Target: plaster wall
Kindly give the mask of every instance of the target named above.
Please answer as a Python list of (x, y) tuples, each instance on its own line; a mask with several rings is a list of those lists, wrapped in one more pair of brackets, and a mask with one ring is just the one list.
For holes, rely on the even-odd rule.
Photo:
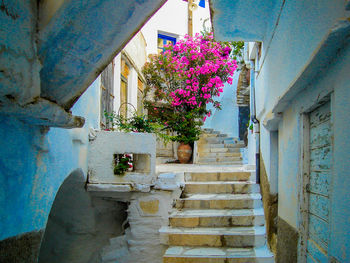
[(348, 208), (350, 201), (347, 189), (350, 187), (350, 180), (348, 180), (348, 175), (350, 152), (350, 143), (347, 132), (349, 128), (347, 118), (347, 114), (350, 110), (349, 100), (350, 96), (349, 89), (349, 77), (348, 70), (350, 67), (350, 44), (335, 56), (333, 63), (327, 69), (314, 80), (308, 88), (296, 97), (291, 105), (283, 114), (283, 119), (280, 124), (279, 131), (279, 216), (287, 223), (297, 230), (298, 230), (301, 223), (299, 216), (298, 200), (299, 188), (298, 175), (300, 172), (300, 163), (302, 159), (300, 153), (301, 138), (300, 137), (301, 121), (300, 117), (302, 112), (307, 112), (326, 96), (331, 94), (334, 142), (333, 155), (333, 170), (330, 217), (331, 235), (330, 240), (329, 255), (333, 256), (340, 262), (346, 262), (350, 260), (349, 250), (350, 244), (350, 229), (348, 225), (348, 220), (350, 217), (350, 212)]
[(133, 191), (126, 192), (110, 191), (89, 191), (93, 199), (108, 200), (113, 201), (116, 203), (123, 202), (128, 204), (127, 211), (127, 218), (122, 225), (123, 231), (122, 235), (111, 237), (108, 243), (103, 245), (98, 254), (99, 255), (95, 262), (108, 263), (116, 262), (125, 263), (135, 263), (133, 262), (146, 263), (150, 262), (158, 263), (162, 263), (162, 257), (165, 251), (164, 241), (159, 234), (159, 229), (164, 226), (168, 226), (168, 215), (172, 212), (174, 201), (180, 197), (182, 191), (180, 186), (184, 184), (184, 173), (178, 173), (169, 172), (158, 174), (157, 180), (154, 182), (154, 186), (143, 192)]
[[(147, 45), (146, 49), (147, 55), (152, 54), (157, 54), (157, 41), (158, 33), (162, 33), (174, 37), (178, 39), (184, 37), (188, 32), (188, 2), (181, 0), (168, 0), (163, 6), (145, 25), (141, 30), (145, 38)], [(193, 33), (199, 33), (202, 29), (202, 21), (210, 17), (209, 6), (208, 2), (206, 2), (206, 8), (198, 7), (193, 13)]]
[(71, 110), (75, 113), (86, 117), (86, 122), (84, 128), (70, 130), (55, 128), (48, 129), (44, 127), (34, 126), (19, 121), (12, 117), (1, 115), (0, 130), (1, 145), (0, 152), (1, 157), (0, 166), (0, 180), (1, 184), (0, 205), (1, 209), (0, 216), (0, 225), (5, 226), (0, 229), (0, 240), (26, 233), (40, 230), (45, 228), (48, 216), (57, 191), (64, 180), (74, 169), (81, 168), (86, 174), (87, 168), (87, 149), (89, 128), (98, 128), (99, 108), (95, 101), (99, 96), (99, 79), (97, 79)]
[[(257, 93), (257, 98), (259, 98), (259, 103), (257, 103), (257, 115), (262, 118), (267, 112), (269, 112), (279, 99), (303, 70), (319, 45), (328, 32), (336, 23), (338, 19), (345, 16), (344, 1), (340, 0), (334, 1), (328, 1), (307, 0), (303, 1), (286, 1), (283, 7), (276, 27), (277, 20), (269, 21), (275, 26), (269, 26), (270, 31), (266, 32), (266, 37), (263, 43), (263, 52), (260, 61), (260, 68), (256, 79)], [(272, 14), (270, 18), (278, 18), (278, 14)], [(274, 8), (273, 11), (279, 12), (281, 8)]]
[(40, 15), (39, 13), (40, 18), (40, 22), (39, 24), (40, 28), (44, 28), (50, 21), (52, 18), (63, 4), (64, 4), (65, 0), (42, 0), (44, 1), (40, 1), (40, 10), (39, 8)]
[(146, 50), (147, 43), (141, 31), (139, 31), (125, 47), (123, 51), (127, 53), (129, 57), (132, 61), (138, 71), (140, 71), (147, 59)]
[(158, 33), (168, 33), (169, 35), (177, 38), (182, 37), (187, 33), (187, 2), (179, 0), (168, 0), (163, 6), (145, 25), (141, 30), (145, 38), (147, 45), (146, 49), (147, 55), (152, 54), (157, 54), (157, 41)]
[[(344, 2), (340, 1), (331, 2), (327, 1), (310, 1), (277, 1), (269, 17), (269, 21), (262, 46), (262, 54), (257, 64), (256, 82), (256, 99), (257, 117), (262, 122), (282, 96), (304, 70), (310, 58), (314, 55), (323, 39), (339, 18), (345, 15)], [(296, 114), (294, 109), (287, 109), (283, 114), (283, 120), (280, 124), (279, 131), (283, 131), (283, 135), (279, 134), (279, 168), (278, 173), (282, 182), (278, 181), (278, 186), (288, 185), (288, 189), (280, 195), (281, 204), (288, 200), (290, 205), (279, 208), (282, 218), (293, 227), (297, 227), (297, 217), (295, 213), (290, 212), (289, 208), (297, 209), (297, 189), (293, 186), (289, 186), (289, 182), (297, 179), (298, 155), (298, 145), (294, 139), (298, 137), (299, 122), (291, 117)], [(273, 160), (271, 134), (262, 124), (260, 146), (267, 173), (267, 178), (271, 179), (272, 170), (276, 168)], [(281, 171), (281, 166), (289, 168)], [(276, 182), (270, 182), (272, 186)]]
[(36, 1), (28, 1), (2, 1), (0, 16), (0, 24), (2, 29), (0, 32), (0, 99), (3, 103), (3, 97), (16, 101), (21, 105), (33, 101), (34, 98), (40, 96), (40, 79), (39, 72), (41, 68), (41, 64), (38, 59), (36, 52), (36, 16), (37, 18)]
[(238, 80), (239, 76), (239, 72), (235, 72), (233, 79), (233, 84), (231, 85), (225, 82), (224, 90), (220, 97), (218, 97), (215, 99), (221, 103), (222, 110), (215, 109), (211, 104), (208, 108), (212, 110), (212, 116), (206, 119), (204, 126), (204, 128), (211, 128), (215, 130), (219, 131), (224, 134), (228, 134), (229, 137), (233, 137), (237, 138), (239, 137), (238, 118), (238, 113), (239, 109), (236, 103), (236, 93)]
[(109, 239), (121, 235), (123, 231), (122, 227), (127, 215), (126, 210), (127, 204), (122, 202), (118, 202), (111, 200), (104, 200), (100, 198), (94, 198), (85, 190), (86, 177), (80, 168), (71, 173), (61, 186), (58, 192), (52, 207), (40, 250), (39, 262), (76, 263), (85, 263), (89, 262), (94, 263), (98, 262), (100, 250), (109, 243)]

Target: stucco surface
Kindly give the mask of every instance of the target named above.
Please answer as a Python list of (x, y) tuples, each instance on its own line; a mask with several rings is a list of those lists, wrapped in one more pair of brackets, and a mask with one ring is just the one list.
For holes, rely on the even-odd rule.
[(35, 23), (37, 14), (36, 9), (36, 1), (2, 1), (0, 16), (0, 24), (2, 29), (0, 33), (0, 97), (9, 96), (22, 105), (31, 101), (36, 97), (40, 95), (40, 78), (39, 73), (41, 66), (36, 53), (35, 35), (36, 33)]
[(23, 233), (44, 229), (56, 193), (62, 182), (74, 169), (80, 168), (87, 173), (87, 162), (86, 158), (89, 127), (98, 128), (99, 109), (93, 101), (99, 95), (99, 80), (97, 80), (72, 109), (74, 113), (86, 116), (87, 122), (83, 129), (77, 129), (67, 130), (56, 128), (47, 129), (29, 125), (6, 115), (1, 115), (0, 130), (1, 145), (0, 152), (1, 157), (0, 174), (1, 189), (0, 194), (0, 204), (2, 208), (0, 214), (0, 224), (7, 227), (0, 229), (0, 240)]
[(88, 87), (103, 69), (113, 58), (149, 17), (165, 2), (160, 0), (125, 1), (119, 2), (108, 0), (110, 1), (66, 1), (56, 13), (47, 25), (40, 31), (39, 38), (38, 53), (43, 65), (40, 75), (41, 79), (41, 96), (56, 102), (66, 109), (70, 108), (76, 100)]
[[(155, 134), (139, 133), (125, 133), (109, 131), (100, 131), (96, 133), (96, 138), (90, 142), (89, 153), (89, 183), (129, 183), (150, 184), (155, 181), (156, 173), (155, 175), (156, 141)], [(133, 154), (143, 154), (149, 156), (147, 161), (142, 160), (142, 164), (146, 169), (143, 171), (127, 172), (122, 176), (114, 175), (114, 154), (126, 154), (124, 153)]]
[(221, 103), (222, 110), (217, 110), (211, 105), (207, 108), (212, 110), (212, 116), (206, 119), (205, 123), (203, 127), (206, 128), (211, 128), (224, 134), (226, 134), (230, 137), (238, 138), (239, 127), (238, 126), (238, 107), (236, 103), (236, 92), (239, 75), (240, 72), (236, 72), (233, 77), (233, 84), (231, 85), (225, 82), (224, 90), (220, 97), (218, 97), (215, 99)]

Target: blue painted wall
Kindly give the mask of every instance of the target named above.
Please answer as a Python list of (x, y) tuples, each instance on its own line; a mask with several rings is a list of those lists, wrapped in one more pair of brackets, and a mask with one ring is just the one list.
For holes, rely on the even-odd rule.
[(217, 110), (210, 105), (208, 105), (208, 109), (212, 109), (212, 116), (205, 121), (204, 128), (211, 128), (225, 134), (227, 134), (232, 137), (238, 138), (238, 115), (239, 115), (238, 111), (238, 107), (236, 103), (236, 93), (238, 80), (240, 72), (235, 72), (233, 79), (232, 85), (225, 83), (224, 87), (223, 92), (220, 97), (217, 97), (217, 99), (221, 104), (222, 110)]
[[(271, 134), (277, 132), (268, 130), (262, 125), (267, 117), (271, 118), (273, 108), (281, 99), (288, 90), (307, 68), (312, 58), (318, 53), (319, 49), (331, 30), (338, 26), (337, 22), (341, 19), (349, 21), (350, 13), (346, 8), (347, 1), (339, 0), (332, 1), (320, 0), (262, 1), (256, 4), (255, 8), (261, 10), (249, 12), (251, 2), (241, 0), (234, 3), (227, 1), (220, 1), (214, 5), (214, 32), (219, 32), (215, 37), (221, 36), (225, 39), (234, 38), (238, 34), (232, 30), (238, 26), (248, 34), (242, 34), (244, 40), (249, 40), (252, 27), (256, 26), (259, 34), (263, 31), (263, 36), (258, 35), (256, 40), (263, 40), (262, 53), (256, 67), (256, 95), (257, 117), (260, 121), (261, 131), (260, 149), (269, 179), (276, 159), (273, 152), (273, 142)], [(281, 112), (282, 116), (278, 128), (278, 216), (302, 236), (301, 217), (299, 209), (300, 199), (301, 148), (303, 141), (301, 137), (301, 114), (312, 109), (325, 96), (330, 95), (332, 107), (334, 143), (333, 175), (331, 205), (331, 236), (328, 254), (341, 262), (350, 262), (350, 228), (349, 224), (350, 216), (350, 196), (348, 192), (350, 185), (349, 173), (350, 165), (350, 150), (348, 113), (350, 112), (350, 60), (349, 37), (342, 45), (336, 46), (339, 50), (332, 55), (334, 60), (326, 64), (315, 78), (309, 80), (309, 86), (305, 86)], [(267, 11), (263, 6), (266, 2), (274, 4)], [(230, 12), (236, 6), (240, 7), (241, 13)], [(257, 14), (251, 20), (250, 24), (246, 26), (246, 19), (251, 18), (252, 14)], [(317, 65), (311, 65), (317, 70)]]
[(0, 240), (20, 234), (45, 228), (48, 216), (57, 191), (64, 180), (72, 171), (80, 167), (87, 173), (87, 157), (88, 135), (90, 127), (99, 128), (99, 96), (100, 82), (99, 77), (81, 97), (72, 109), (73, 114), (83, 116), (87, 119), (83, 128), (69, 130), (57, 128), (52, 128), (48, 131), (43, 128), (25, 123), (8, 116), (0, 115), (0, 188), (0, 226)]

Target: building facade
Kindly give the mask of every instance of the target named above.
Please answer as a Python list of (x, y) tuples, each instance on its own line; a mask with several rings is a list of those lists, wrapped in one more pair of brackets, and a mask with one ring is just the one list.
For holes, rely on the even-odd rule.
[(350, 244), (349, 209), (350, 200), (347, 192), (350, 182), (348, 177), (350, 150), (350, 142), (347, 136), (349, 127), (346, 116), (350, 106), (349, 79), (350, 60), (349, 37), (350, 33), (349, 12), (349, 1), (306, 1), (242, 1), (228, 2), (220, 1), (212, 3), (214, 30), (218, 38), (223, 40), (234, 39), (252, 41), (246, 44), (246, 63), (251, 71), (251, 116), (255, 124), (254, 131), (259, 135), (260, 165), (261, 183), (270, 245), (277, 254), (277, 262), (346, 262), (350, 260), (349, 248)]
[[(93, 198), (85, 189), (88, 171), (88, 157), (89, 141), (95, 130), (105, 128), (104, 111), (121, 110), (126, 115), (129, 109), (121, 104), (134, 105), (137, 111), (142, 111), (141, 102), (144, 80), (140, 71), (147, 57), (147, 40), (140, 29), (166, 1), (151, 0), (143, 1), (127, 1), (122, 5), (117, 1), (91, 1), (87, 3), (78, 1), (46, 1), (21, 3), (6, 1), (1, 5), (0, 18), (1, 27), (0, 46), (2, 51), (0, 55), (0, 108), (1, 157), (0, 178), (1, 184), (0, 207), (0, 262), (108, 262), (108, 249), (110, 238), (123, 234), (127, 206), (122, 202), (117, 204)], [(177, 4), (184, 16), (187, 11), (187, 3), (179, 0)], [(180, 37), (184, 34), (180, 31), (168, 31)]]

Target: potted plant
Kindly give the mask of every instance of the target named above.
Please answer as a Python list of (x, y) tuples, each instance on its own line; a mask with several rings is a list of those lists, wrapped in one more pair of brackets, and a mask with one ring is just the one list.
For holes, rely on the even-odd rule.
[[(232, 76), (237, 67), (236, 61), (230, 57), (231, 48), (228, 43), (222, 43), (214, 41), (212, 33), (202, 35), (198, 34), (193, 37), (186, 36), (183, 40), (178, 41), (175, 45), (171, 44), (165, 47), (165, 51), (159, 54), (150, 57), (150, 61), (145, 64), (142, 70), (147, 82), (145, 106), (148, 110), (150, 120), (155, 121), (161, 124), (168, 130), (176, 134), (169, 139), (180, 142), (180, 149), (184, 147), (183, 145), (189, 145), (198, 139), (201, 131), (200, 128), (203, 124), (207, 116), (211, 116), (211, 111), (206, 109), (206, 104), (212, 103), (214, 107), (220, 109), (220, 103), (214, 99), (223, 92), (223, 87), (225, 82), (232, 84)], [(150, 92), (152, 96), (147, 96)]]

